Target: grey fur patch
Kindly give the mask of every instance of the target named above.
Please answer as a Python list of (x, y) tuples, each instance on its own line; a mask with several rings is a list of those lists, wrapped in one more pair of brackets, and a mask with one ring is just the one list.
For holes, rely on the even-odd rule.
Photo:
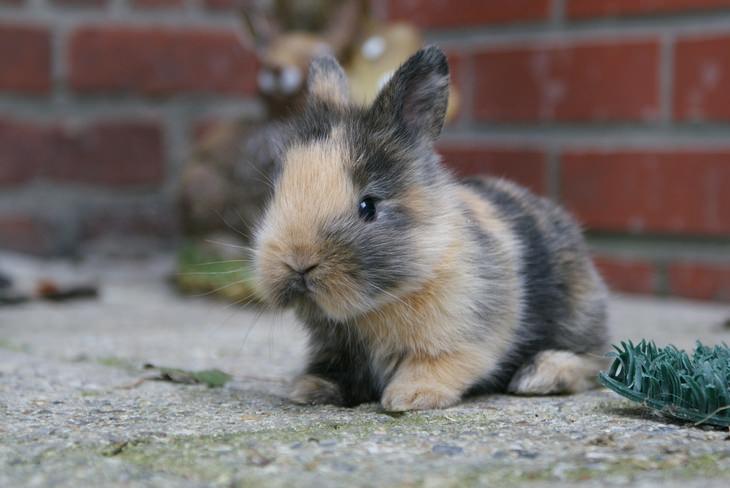
[[(525, 305), (522, 320), (512, 347), (502, 360), (500, 367), (480, 384), (474, 387), (473, 392), (503, 390), (519, 367), (529, 363), (536, 354), (546, 349), (568, 350), (573, 352), (603, 354), (607, 345), (607, 334), (605, 322), (605, 301), (602, 282), (596, 273), (577, 225), (573, 219), (551, 202), (533, 195), (524, 189), (501, 180), (473, 179), (466, 182), (497, 207), (503, 217), (511, 226), (523, 244), (523, 260), (520, 272), (523, 278)], [(575, 280), (578, 275), (586, 276), (584, 280)]]
[(442, 51), (434, 46), (429, 46), (414, 55), (400, 67), (382, 90), (373, 105), (373, 111), (381, 116), (391, 118), (389, 125), (399, 126), (411, 137), (427, 137), (432, 141), (436, 139), (440, 133), (443, 125), (447, 107), (448, 97), (449, 70), (446, 57)]
[(349, 86), (347, 76), (344, 71), (335, 58), (329, 55), (323, 55), (315, 58), (310, 65), (308, 77), (308, 90), (310, 97), (315, 97), (321, 100), (340, 105), (346, 105), (349, 100)]

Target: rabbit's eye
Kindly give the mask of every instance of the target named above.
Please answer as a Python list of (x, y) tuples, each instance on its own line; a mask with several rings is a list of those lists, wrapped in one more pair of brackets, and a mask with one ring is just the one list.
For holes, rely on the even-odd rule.
[(374, 198), (366, 196), (359, 202), (358, 209), (359, 217), (368, 222), (373, 221), (376, 216), (376, 203)]

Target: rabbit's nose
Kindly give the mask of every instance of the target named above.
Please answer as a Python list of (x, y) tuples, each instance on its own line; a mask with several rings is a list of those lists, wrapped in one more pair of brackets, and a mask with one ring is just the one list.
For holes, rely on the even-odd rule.
[(292, 290), (301, 293), (305, 293), (311, 290), (310, 273), (319, 265), (317, 263), (304, 266), (296, 267), (288, 265), (297, 276), (292, 277), (290, 286)]
[(305, 276), (315, 269), (318, 265), (320, 263), (315, 263), (310, 265), (298, 268), (293, 268), (293, 270), (297, 273), (302, 276)]
[(320, 263), (315, 257), (311, 257), (299, 255), (294, 255), (284, 262), (290, 270), (301, 277), (305, 277), (318, 267)]

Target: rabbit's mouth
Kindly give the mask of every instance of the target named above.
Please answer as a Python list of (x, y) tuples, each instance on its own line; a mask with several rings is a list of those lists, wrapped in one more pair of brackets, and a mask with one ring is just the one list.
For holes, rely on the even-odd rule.
[(371, 309), (373, 304), (369, 298), (358, 291), (359, 287), (354, 277), (337, 271), (327, 270), (327, 266), (321, 266), (321, 269), (303, 275), (297, 272), (290, 272), (285, 280), (279, 283), (279, 291), (273, 294), (279, 307), (286, 308), (303, 306), (307, 308), (313, 307), (319, 310), (323, 315), (332, 320), (343, 321), (359, 315)]
[(309, 272), (292, 269), (282, 283), (281, 290), (277, 295), (279, 298), (279, 305), (285, 307), (300, 301), (316, 302), (315, 297), (315, 281)]

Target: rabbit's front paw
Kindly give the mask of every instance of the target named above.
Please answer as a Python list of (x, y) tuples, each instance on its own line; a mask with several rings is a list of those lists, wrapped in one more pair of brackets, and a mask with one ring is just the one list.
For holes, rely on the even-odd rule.
[(289, 400), (295, 403), (304, 405), (325, 404), (333, 404), (337, 405), (342, 403), (341, 394), (338, 386), (334, 383), (320, 377), (308, 374), (300, 375), (295, 381), (294, 385), (289, 395)]
[(443, 385), (424, 383), (416, 384), (401, 382), (393, 382), (385, 390), (382, 397), (381, 404), (386, 411), (395, 412), (414, 410), (421, 410), (445, 408), (456, 404), (460, 399), (460, 393)]

